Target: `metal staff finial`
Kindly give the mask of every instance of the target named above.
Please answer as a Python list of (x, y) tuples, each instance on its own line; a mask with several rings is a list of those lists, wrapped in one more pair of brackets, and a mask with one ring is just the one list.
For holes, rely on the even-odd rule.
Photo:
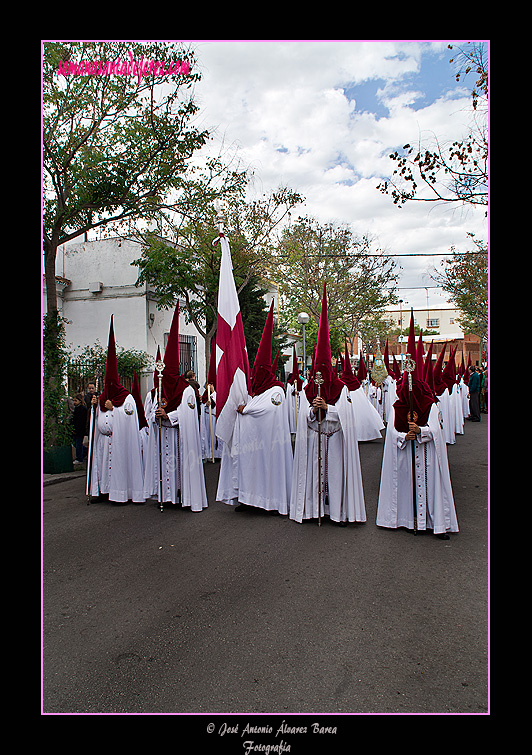
[(409, 391), (412, 391), (413, 386), (412, 383), (412, 373), (415, 371), (416, 363), (408, 352), (406, 355), (405, 370), (408, 374), (408, 379)]

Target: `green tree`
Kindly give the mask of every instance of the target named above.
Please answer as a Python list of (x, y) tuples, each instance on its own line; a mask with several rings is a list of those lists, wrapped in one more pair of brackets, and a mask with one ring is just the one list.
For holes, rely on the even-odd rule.
[[(209, 364), (211, 339), (215, 335), (221, 255), (220, 243), (214, 243), (216, 221), (215, 210), (212, 204), (202, 208), (195, 223), (182, 224), (178, 213), (172, 223), (166, 218), (164, 237), (152, 232), (137, 235), (143, 246), (141, 257), (131, 263), (139, 269), (137, 286), (149, 283), (157, 296), (158, 309), (173, 308), (179, 299), (185, 302), (185, 316), (188, 322), (192, 322), (205, 340), (206, 370)], [(226, 193), (227, 207), (224, 216), (226, 233), (229, 240), (235, 283), (240, 297), (251, 281), (257, 281), (265, 275), (272, 252), (272, 237), (274, 230), (300, 198), (296, 193), (283, 189), (250, 203), (244, 201), (237, 192)]]
[[(345, 336), (351, 344), (364, 322), (383, 312), (387, 305), (395, 301), (394, 291), (386, 287), (396, 281), (395, 263), (386, 255), (378, 251), (373, 252), (368, 238), (355, 238), (349, 228), (327, 224), (322, 226), (309, 217), (300, 219), (284, 231), (280, 243), (272, 258), (271, 275), (278, 284), (282, 303), (282, 320), (285, 327), (299, 329), (296, 316), (301, 310), (306, 311), (319, 323), (324, 282), (327, 284), (328, 314), (331, 334), (335, 328), (341, 335), (341, 347)], [(310, 344), (313, 335), (310, 330)]]
[(487, 244), (482, 240), (474, 238), (474, 234), (468, 233), (476, 249), (466, 252), (460, 252), (454, 247), (450, 248), (452, 256), (441, 261), (442, 272), (435, 271), (431, 277), (450, 295), (450, 299), (460, 311), (461, 315), (458, 322), (463, 331), (477, 335), (485, 342), (488, 335), (488, 287), (489, 264)]
[[(43, 114), (42, 121), (43, 167), (43, 237), (47, 311), (47, 338), (57, 342), (60, 337), (55, 276), (57, 247), (92, 229), (148, 217), (171, 191), (179, 192), (189, 159), (207, 141), (208, 133), (192, 126), (191, 121), (198, 109), (192, 97), (192, 85), (199, 79), (193, 53), (174, 44), (146, 43), (116, 42), (47, 42), (43, 44)], [(47, 370), (48, 379), (55, 384), (60, 377), (54, 363)], [(135, 75), (132, 69), (133, 61), (142, 68)]]
[(70, 413), (64, 380), (68, 361), (68, 353), (65, 343), (65, 333), (64, 322), (62, 318), (45, 315), (44, 319), (43, 334), (43, 447), (63, 446), (70, 445), (72, 438), (72, 427), (70, 423)]
[[(93, 380), (98, 373), (101, 377), (101, 386), (103, 386), (107, 355), (107, 347), (102, 346), (98, 340), (93, 346), (87, 346), (68, 362), (68, 376), (70, 385), (82, 384), (87, 377)], [(116, 353), (118, 372), (120, 379), (126, 379), (132, 381), (135, 371), (139, 373), (153, 365), (153, 358), (145, 352), (137, 349), (126, 349), (116, 343)]]
[[(189, 158), (207, 142), (208, 132), (195, 129), (190, 123), (198, 108), (190, 94), (192, 85), (200, 78), (192, 52), (182, 50), (175, 44), (115, 42), (50, 42), (43, 45), (43, 128), (44, 244), (48, 313), (57, 309), (55, 286), (55, 259), (58, 246), (92, 229), (149, 215), (171, 190), (179, 191)], [(87, 73), (80, 63), (96, 64), (100, 61), (122, 61), (122, 67), (132, 59), (136, 61), (186, 62), (189, 68), (166, 75), (167, 66), (144, 75)], [(72, 64), (72, 68), (65, 68), (65, 61)]]

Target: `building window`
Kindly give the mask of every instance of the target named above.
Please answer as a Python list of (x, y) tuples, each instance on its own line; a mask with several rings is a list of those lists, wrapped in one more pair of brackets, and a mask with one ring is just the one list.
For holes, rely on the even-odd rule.
[(428, 328), (435, 327), (439, 327), (439, 319), (437, 318), (433, 318), (431, 319), (427, 319), (427, 326)]
[[(197, 336), (179, 334), (179, 354), (180, 372), (182, 376), (189, 370), (197, 372)], [(164, 333), (164, 343), (166, 348), (169, 333)]]
[(189, 369), (197, 373), (196, 364), (197, 359), (196, 346), (196, 336), (180, 335), (179, 336), (179, 357), (181, 374), (184, 375)]
[(455, 322), (454, 316), (453, 318), (452, 316), (449, 320), (450, 325), (451, 324), (454, 324)]

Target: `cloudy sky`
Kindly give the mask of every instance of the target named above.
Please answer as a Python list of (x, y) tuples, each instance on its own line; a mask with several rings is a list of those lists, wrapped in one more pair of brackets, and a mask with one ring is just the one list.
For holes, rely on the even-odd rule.
[[(456, 83), (447, 40), (435, 42), (411, 41), (312, 41), (183, 40), (194, 49), (203, 78), (196, 88), (196, 99), (200, 107), (198, 125), (214, 130), (210, 150), (236, 154), (255, 174), (254, 190), (258, 195), (285, 186), (301, 193), (307, 199), (297, 214), (312, 216), (322, 223), (348, 224), (357, 235), (370, 235), (376, 247), (394, 255), (447, 254), (452, 245), (463, 251), (472, 247), (467, 231), (487, 240), (487, 224), (482, 210), (411, 202), (400, 209), (376, 188), (393, 170), (394, 164), (387, 155), (407, 143), (433, 146), (436, 135), (442, 144), (467, 136), (471, 107), (469, 88), (475, 82)], [(426, 273), (441, 261), (442, 256), (399, 258), (395, 259), (402, 269), (399, 294), (409, 306), (427, 307), (427, 287), (435, 286)], [(439, 288), (429, 288), (429, 306), (439, 307), (448, 301)]]

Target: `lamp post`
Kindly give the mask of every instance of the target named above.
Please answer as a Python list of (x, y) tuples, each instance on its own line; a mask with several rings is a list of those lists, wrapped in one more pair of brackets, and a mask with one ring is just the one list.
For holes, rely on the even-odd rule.
[(306, 353), (305, 330), (305, 326), (309, 321), (309, 315), (305, 312), (301, 312), (298, 316), (298, 323), (302, 324), (303, 336), (303, 379), (307, 378), (306, 377)]

